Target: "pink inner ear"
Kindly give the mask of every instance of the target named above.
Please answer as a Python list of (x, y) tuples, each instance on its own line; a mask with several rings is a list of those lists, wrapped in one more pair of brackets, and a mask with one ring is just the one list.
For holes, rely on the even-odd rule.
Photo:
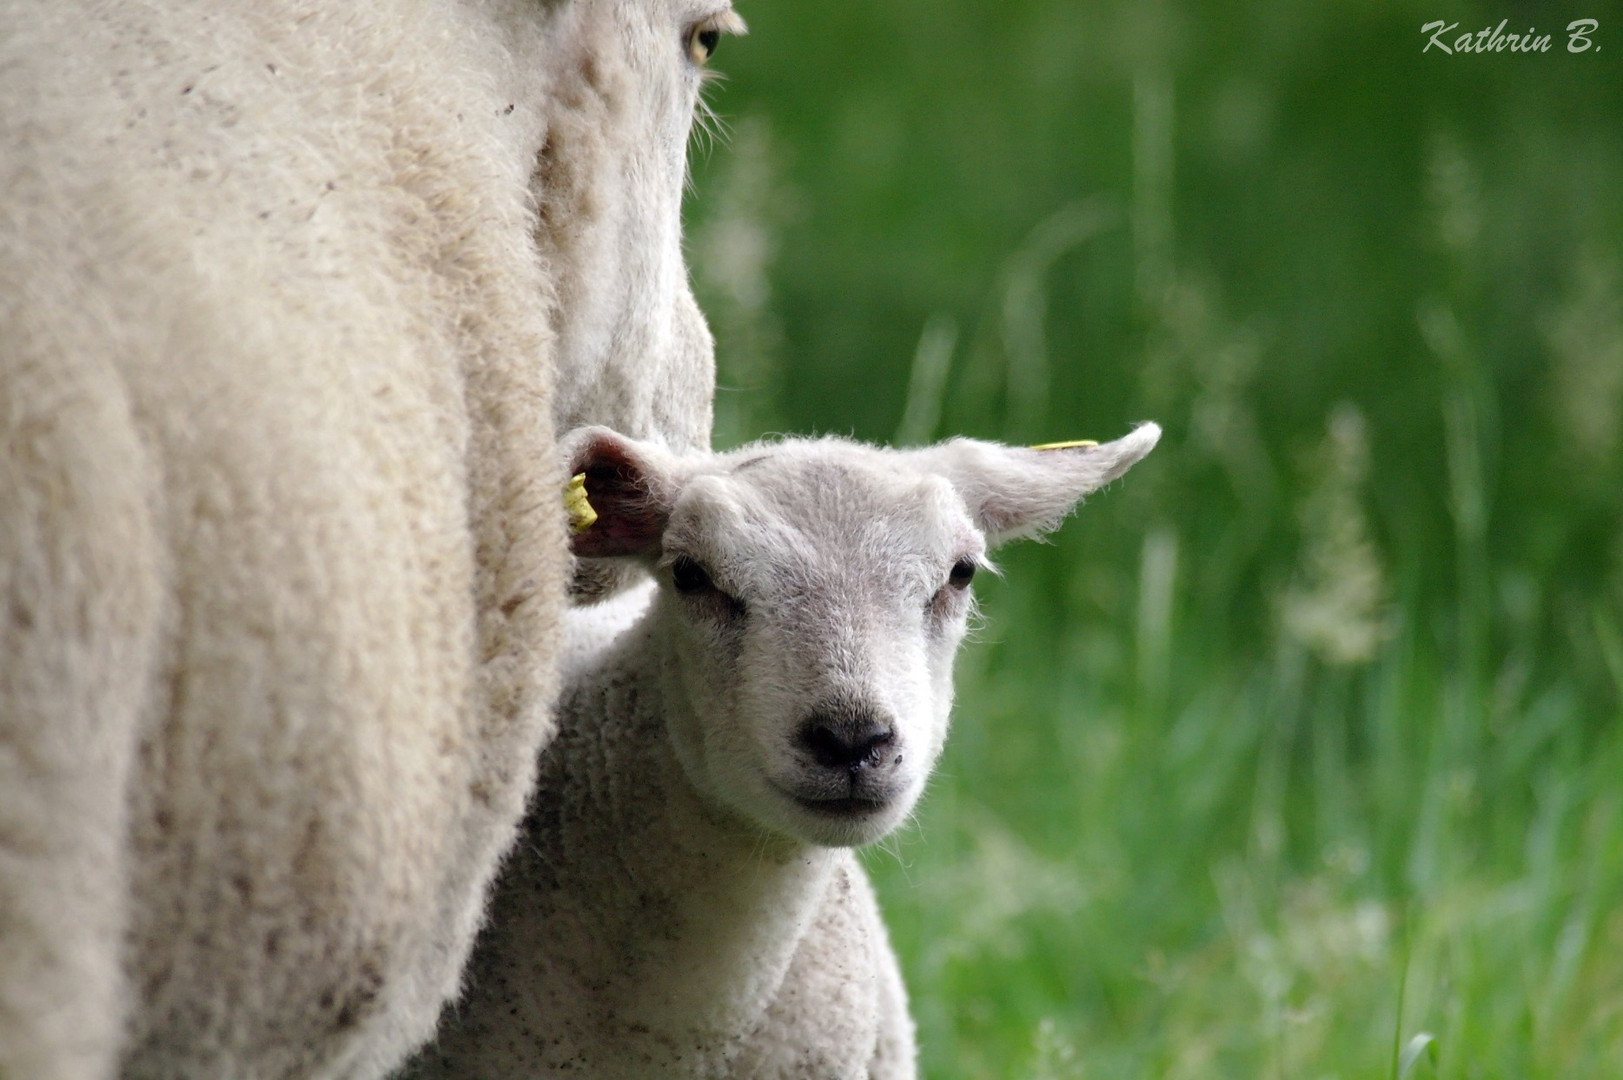
[(658, 551), (667, 516), (665, 508), (650, 487), (641, 465), (620, 445), (609, 440), (598, 440), (593, 443), (575, 466), (584, 473), (587, 499), (598, 517), (588, 529), (572, 537), (571, 549), (579, 557), (606, 557), (650, 554)]

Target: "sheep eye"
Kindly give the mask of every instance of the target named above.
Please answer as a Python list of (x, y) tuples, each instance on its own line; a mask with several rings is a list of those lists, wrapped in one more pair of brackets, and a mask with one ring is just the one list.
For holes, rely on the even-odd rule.
[(710, 575), (700, 563), (686, 556), (677, 556), (670, 568), (672, 583), (679, 594), (690, 599), (707, 617), (731, 622), (744, 618), (747, 612), (745, 604), (716, 586)]
[(685, 595), (693, 595), (716, 589), (707, 571), (697, 562), (683, 555), (674, 561), (671, 568), (672, 582), (678, 592)]
[(960, 590), (967, 588), (973, 578), (976, 571), (976, 564), (972, 559), (962, 558), (955, 563), (949, 575), (948, 583), (952, 588)]
[(720, 30), (715, 28), (699, 28), (689, 36), (688, 51), (690, 58), (696, 65), (703, 66), (708, 63), (718, 47), (721, 34)]
[(684, 45), (690, 61), (696, 66), (704, 67), (713, 56), (724, 33), (741, 34), (746, 32), (745, 24), (739, 16), (730, 10), (724, 10), (701, 20), (689, 27), (684, 40)]

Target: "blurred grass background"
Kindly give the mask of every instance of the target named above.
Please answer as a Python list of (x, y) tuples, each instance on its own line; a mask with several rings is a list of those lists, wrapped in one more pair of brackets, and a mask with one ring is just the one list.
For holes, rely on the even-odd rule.
[[(828, 431), (916, 443), (959, 433), (1022, 442), (1116, 436), (1142, 418), (1167, 428), (1157, 452), (1044, 544), (1005, 550), (1006, 579), (978, 583), (986, 624), (961, 660), (955, 734), (913, 828), (869, 857), (911, 988), (927, 1075), (957, 1077), (1623, 1077), (1623, 29), (1623, 6), (1518, 2), (903, 0), (836, 6), (803, 0), (741, 0), (752, 34), (721, 49), (727, 82), (709, 94), (728, 132), (696, 150), (688, 239), (697, 288), (719, 340), (718, 445), (773, 431)], [(1422, 23), (1550, 33), (1545, 54), (1423, 55)], [(1597, 19), (1590, 52), (1566, 52), (1567, 22)]]

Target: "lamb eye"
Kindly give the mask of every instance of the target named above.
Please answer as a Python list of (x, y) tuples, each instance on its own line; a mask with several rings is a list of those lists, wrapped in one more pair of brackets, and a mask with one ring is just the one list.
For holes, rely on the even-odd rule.
[(678, 592), (685, 595), (692, 595), (715, 589), (715, 585), (707, 571), (695, 560), (682, 556), (674, 561), (671, 568), (672, 582)]
[(948, 583), (952, 588), (960, 590), (967, 588), (976, 573), (976, 564), (972, 559), (962, 558), (955, 563), (949, 575)]

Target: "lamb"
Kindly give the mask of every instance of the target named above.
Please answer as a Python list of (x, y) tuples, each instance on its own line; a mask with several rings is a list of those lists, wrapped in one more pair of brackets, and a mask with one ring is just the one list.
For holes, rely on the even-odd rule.
[(723, 0), (0, 0), (0, 980), (0, 1076), (10, 1080), (106, 1080), (111, 1077), (370, 1078), (388, 1073), (432, 1032), (441, 1005), (455, 994), (491, 877), (520, 820), (536, 757), (550, 736), (569, 552), (552, 473), (555, 423), (605, 422), (681, 450), (708, 445), (712, 345), (688, 287), (678, 232), (686, 143), (707, 57), (722, 32), (742, 28)]
[(561, 733), (547, 753), (521, 839), (498, 881), (491, 920), (474, 951), (467, 998), (447, 1013), (438, 1038), (407, 1074), (411, 1079), (585, 1077), (893, 1078), (914, 1076), (914, 1042), (904, 988), (870, 887), (850, 847), (878, 840), (907, 818), (944, 743), (952, 694), (951, 667), (971, 608), (970, 581), (997, 543), (1054, 528), (1082, 496), (1121, 475), (1155, 446), (1160, 429), (1147, 423), (1116, 443), (1027, 450), (961, 439), (918, 451), (881, 450), (836, 439), (782, 441), (711, 456), (679, 456), (596, 427), (572, 434), (564, 448), (597, 516), (572, 542), (577, 552), (639, 560), (657, 569), (657, 588), (570, 616), (574, 657), (561, 703)]

